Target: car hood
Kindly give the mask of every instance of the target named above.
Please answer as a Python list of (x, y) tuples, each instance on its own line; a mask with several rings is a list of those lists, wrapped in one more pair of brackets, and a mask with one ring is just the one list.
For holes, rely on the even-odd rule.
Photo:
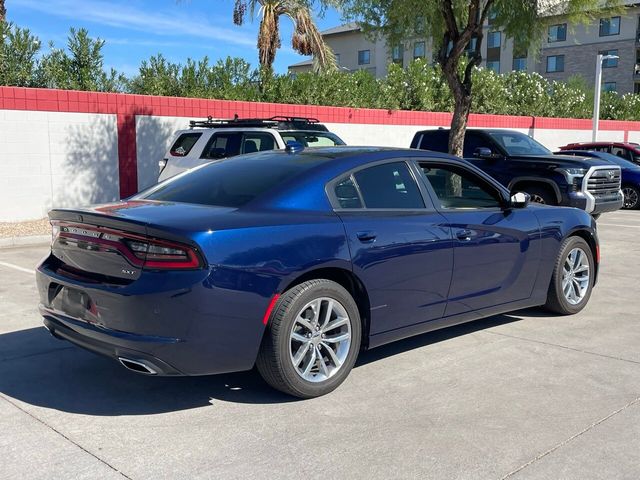
[(560, 155), (551, 154), (547, 155), (527, 155), (511, 156), (510, 159), (515, 160), (535, 160), (535, 161), (549, 164), (549, 168), (567, 167), (574, 168), (590, 168), (596, 166), (617, 166), (609, 162), (601, 159), (589, 157), (584, 157), (569, 155)]

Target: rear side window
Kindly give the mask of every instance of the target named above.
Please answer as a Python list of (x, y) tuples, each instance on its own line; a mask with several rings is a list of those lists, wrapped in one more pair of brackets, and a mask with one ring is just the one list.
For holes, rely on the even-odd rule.
[(240, 152), (241, 133), (228, 132), (224, 133), (217, 133), (213, 134), (203, 151), (201, 158), (208, 159), (219, 159), (238, 155)]
[(425, 150), (430, 150), (444, 153), (448, 152), (448, 144), (449, 132), (445, 130), (435, 130), (424, 132), (420, 143), (419, 148)]
[(363, 198), (365, 207), (383, 209), (413, 209), (426, 208), (418, 187), (405, 162), (395, 162), (372, 167), (356, 172), (354, 176)]
[(273, 150), (275, 149), (275, 143), (274, 138), (271, 134), (265, 133), (246, 133), (243, 137), (241, 152), (242, 154), (253, 153), (260, 151)]
[(334, 192), (340, 208), (349, 209), (357, 209), (362, 208), (362, 203), (359, 194), (351, 176), (350, 176), (339, 181), (334, 188)]
[(630, 152), (624, 148), (615, 146), (611, 146), (611, 154), (612, 154), (620, 158), (627, 160), (632, 160), (631, 152)]
[(202, 134), (195, 132), (193, 133), (187, 133), (181, 134), (171, 147), (170, 152), (171, 156), (186, 156), (191, 150)]

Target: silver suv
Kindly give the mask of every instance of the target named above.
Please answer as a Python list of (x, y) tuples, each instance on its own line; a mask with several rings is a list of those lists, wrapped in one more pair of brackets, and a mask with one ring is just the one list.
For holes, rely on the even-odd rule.
[(310, 118), (276, 116), (266, 119), (214, 119), (210, 117), (203, 121), (190, 120), (190, 129), (178, 131), (166, 155), (159, 163), (159, 182), (189, 169), (211, 161), (233, 156), (267, 150), (284, 149), (288, 143), (295, 142), (305, 147), (320, 147), (344, 145), (343, 141), (336, 135), (332, 133), (316, 119)]

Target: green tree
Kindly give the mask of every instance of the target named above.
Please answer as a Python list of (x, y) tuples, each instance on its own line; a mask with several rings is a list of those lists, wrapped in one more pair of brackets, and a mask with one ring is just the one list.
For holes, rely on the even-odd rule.
[(0, 22), (2, 22), (6, 21), (6, 15), (5, 0), (0, 0)]
[(303, 55), (312, 55), (314, 60), (314, 69), (318, 71), (336, 68), (336, 61), (334, 53), (325, 43), (311, 15), (312, 0), (235, 0), (233, 15), (233, 20), (236, 25), (242, 25), (248, 12), (251, 18), (255, 18), (257, 8), (261, 17), (257, 43), (261, 68), (267, 72), (271, 72), (277, 51), (281, 46), (279, 27), (280, 17), (287, 17), (293, 22), (294, 30), (292, 37), (292, 45), (293, 49)]
[(4, 21), (0, 21), (0, 85), (7, 85), (29, 87), (39, 86), (37, 78), (37, 72), (39, 68), (38, 54), (41, 48), (41, 44), (39, 39), (31, 34), (29, 30), (20, 28)]
[(112, 69), (107, 72), (104, 68), (104, 57), (102, 51), (104, 44), (104, 40), (91, 38), (86, 29), (82, 28), (78, 30), (71, 28), (68, 38), (67, 51), (55, 48), (54, 44), (50, 43), (50, 52), (42, 58), (40, 75), (48, 88), (56, 88), (95, 91), (122, 91), (126, 83), (125, 77)]
[(373, 35), (380, 34), (386, 37), (391, 45), (412, 37), (429, 38), (436, 53), (435, 57), (453, 97), (454, 104), (449, 143), (449, 152), (460, 156), (463, 150), (464, 136), (473, 99), (472, 90), (474, 69), (482, 62), (481, 49), (484, 35), (483, 26), (491, 14), (491, 28), (502, 31), (519, 45), (530, 45), (534, 51), (541, 43), (546, 25), (545, 19), (550, 15), (564, 15), (569, 23), (584, 23), (602, 14), (603, 9), (616, 9), (620, 0), (525, 0), (519, 1), (507, 0), (328, 0), (324, 2), (339, 6), (347, 18), (358, 20), (366, 33)]

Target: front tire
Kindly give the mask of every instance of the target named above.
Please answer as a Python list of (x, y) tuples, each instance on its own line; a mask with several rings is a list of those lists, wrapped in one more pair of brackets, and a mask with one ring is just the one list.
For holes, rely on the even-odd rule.
[(589, 246), (585, 240), (579, 237), (569, 237), (563, 242), (558, 255), (549, 287), (547, 302), (545, 308), (559, 314), (568, 315), (578, 313), (587, 305), (592, 291), (595, 272), (593, 255)]
[(258, 370), (265, 381), (275, 389), (300, 398), (311, 398), (327, 394), (337, 388), (347, 377), (354, 365), (360, 348), (361, 338), (361, 323), (357, 305), (348, 291), (335, 282), (324, 279), (305, 281), (282, 294), (272, 311), (256, 363)]
[(640, 208), (640, 190), (636, 187), (629, 185), (625, 185), (627, 186), (623, 186), (622, 190), (624, 197), (623, 209), (636, 209)]

